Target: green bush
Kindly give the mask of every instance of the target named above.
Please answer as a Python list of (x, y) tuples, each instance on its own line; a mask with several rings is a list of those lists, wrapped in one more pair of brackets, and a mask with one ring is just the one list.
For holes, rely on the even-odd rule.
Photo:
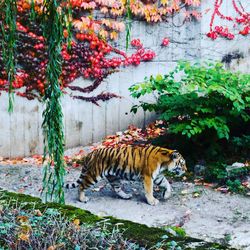
[(241, 180), (250, 173), (250, 168), (246, 166), (242, 167), (234, 168), (232, 168), (226, 164), (224, 164), (221, 162), (217, 162), (213, 164), (208, 164), (210, 165), (206, 168), (205, 175), (205, 180), (208, 181), (217, 181), (219, 185), (227, 185), (230, 191), (234, 192), (243, 193), (247, 190), (243, 187), (241, 183)]
[(242, 184), (240, 180), (237, 179), (233, 181), (229, 180), (226, 183), (226, 184), (231, 192), (239, 193), (243, 193), (243, 195), (246, 191), (246, 189)]
[(209, 129), (215, 130), (218, 139), (224, 138), (228, 139), (230, 134), (230, 128), (236, 123), (247, 122), (250, 118), (249, 110), (250, 108), (250, 75), (237, 73), (233, 73), (224, 69), (221, 64), (207, 64), (203, 66), (199, 64), (192, 65), (188, 62), (180, 62), (175, 69), (168, 74), (163, 76), (159, 75), (155, 77), (151, 77), (142, 83), (136, 84), (130, 87), (131, 95), (136, 98), (152, 92), (158, 95), (156, 103), (147, 103), (143, 102), (139, 105), (132, 106), (132, 111), (136, 112), (139, 106), (146, 110), (161, 112), (161, 118), (169, 122), (169, 131), (172, 133), (185, 135), (189, 138), (207, 131)]
[[(131, 111), (136, 113), (139, 107), (144, 109), (142, 110), (154, 111), (160, 114), (160, 118), (167, 122), (168, 130), (167, 136), (163, 138), (162, 142), (166, 143), (168, 147), (174, 147), (180, 149), (184, 155), (189, 156), (195, 160), (207, 159), (217, 157), (226, 157), (222, 155), (233, 148), (230, 145), (234, 142), (233, 150), (238, 147), (242, 148), (243, 140), (249, 140), (250, 100), (250, 74), (235, 73), (224, 69), (222, 64), (218, 63), (191, 64), (190, 62), (179, 62), (174, 70), (164, 76), (158, 75), (155, 77), (145, 78), (145, 82), (135, 84), (129, 88), (131, 95), (135, 98), (140, 98), (147, 94), (155, 95), (155, 102), (149, 103), (140, 100), (140, 104), (132, 107)], [(242, 154), (249, 155), (249, 149), (243, 148)]]

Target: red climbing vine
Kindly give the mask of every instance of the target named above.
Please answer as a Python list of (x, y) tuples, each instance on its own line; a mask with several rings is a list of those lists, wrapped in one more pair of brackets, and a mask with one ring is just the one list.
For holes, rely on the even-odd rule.
[[(143, 61), (147, 61), (151, 60), (156, 56), (153, 51), (144, 49), (143, 46), (137, 47), (135, 53), (129, 56), (124, 52), (114, 48), (95, 34), (89, 34), (75, 33), (76, 41), (71, 41), (71, 52), (67, 51), (67, 44), (63, 44), (62, 52), (63, 64), (61, 78), (61, 88), (66, 92), (67, 88), (85, 93), (89, 93), (95, 89), (100, 85), (102, 80), (121, 66), (138, 65)], [(47, 62), (47, 54), (41, 29), (37, 23), (27, 21), (29, 17), (28, 13), (23, 14), (18, 16), (17, 28), (19, 40), (17, 42), (17, 60), (19, 67), (13, 85), (17, 95), (25, 97), (29, 99), (40, 98), (44, 95), (45, 87), (45, 73)], [(80, 76), (94, 80), (90, 86), (84, 88), (71, 86), (70, 83)], [(97, 103), (98, 100), (107, 100), (117, 95), (113, 94), (103, 93), (95, 97), (88, 97), (88, 98), (76, 96), (76, 98)], [(8, 90), (8, 82), (6, 78), (6, 74), (1, 61), (0, 78), (0, 86), (1, 90)], [(111, 53), (117, 55), (107, 58)]]
[[(118, 96), (111, 93), (101, 93), (92, 97), (85, 97), (84, 94), (91, 92), (99, 86), (104, 78), (116, 71), (121, 67), (126, 67), (130, 65), (137, 66), (142, 62), (152, 60), (156, 55), (152, 50), (143, 48), (143, 45), (139, 39), (135, 39), (130, 42), (135, 51), (132, 56), (112, 46), (109, 41), (117, 38), (119, 33), (125, 30), (125, 24), (123, 18), (126, 13), (126, 7), (129, 3), (131, 17), (133, 17), (151, 22), (157, 22), (162, 21), (172, 14), (188, 7), (191, 11), (185, 10), (185, 15), (192, 16), (198, 16), (194, 8), (200, 5), (200, 0), (173, 1), (161, 0), (148, 3), (137, 0), (124, 1), (116, 0), (72, 0), (68, 2), (62, 1), (59, 8), (68, 8), (70, 3), (71, 9), (71, 13), (64, 22), (72, 25), (72, 39), (70, 40), (71, 31), (69, 33), (68, 27), (64, 27), (64, 33), (65, 41), (62, 47), (62, 72), (60, 78), (61, 89), (64, 93), (73, 92), (72, 97), (98, 104), (98, 101), (104, 101)], [(16, 24), (17, 30), (16, 53), (16, 71), (12, 85), (13, 90), (17, 95), (31, 99), (37, 98), (41, 100), (45, 93), (46, 83), (46, 69), (48, 61), (48, 54), (46, 44), (43, 35), (42, 22), (43, 4), (43, 0), (19, 0), (17, 3), (17, 15)], [(10, 85), (4, 66), (2, 48), (0, 48), (0, 91), (8, 91)], [(71, 82), (80, 77), (91, 80), (94, 82), (86, 87), (73, 86)], [(166, 38), (161, 44), (166, 47), (170, 41)], [(78, 91), (78, 95), (74, 95), (74, 91)], [(0, 16), (0, 23), (4, 17)]]
[[(165, 20), (168, 16), (183, 9), (183, 13), (189, 20), (192, 16), (199, 18), (199, 13), (189, 7), (196, 7), (200, 5), (200, 0), (187, 0), (183, 1), (175, 0), (142, 1), (136, 0), (127, 1), (103, 0), (71, 0), (72, 14), (71, 20), (66, 21), (72, 24), (73, 30), (73, 38), (70, 43), (72, 48), (69, 52), (66, 40), (69, 38), (69, 33), (65, 26), (64, 34), (65, 42), (62, 48), (62, 54), (63, 61), (61, 79), (61, 88), (65, 93), (69, 89), (73, 91), (78, 91), (83, 95), (76, 95), (72, 94), (73, 97), (97, 104), (99, 100), (107, 100), (117, 96), (111, 93), (102, 93), (93, 97), (86, 97), (82, 94), (89, 93), (98, 87), (104, 78), (116, 71), (121, 67), (125, 67), (129, 65), (138, 65), (143, 61), (150, 61), (156, 56), (154, 52), (145, 48), (139, 39), (132, 40), (131, 45), (135, 48), (135, 53), (128, 55), (123, 51), (118, 50), (109, 44), (108, 41), (118, 38), (118, 33), (124, 31), (125, 25), (121, 17), (126, 13), (126, 6), (129, 2), (130, 11), (132, 16), (138, 19), (143, 19), (149, 22), (159, 22)], [(41, 21), (42, 5), (42, 1), (35, 1), (21, 0), (17, 2), (17, 19), (16, 64), (18, 65), (14, 79), (10, 84), (8, 78), (4, 64), (3, 52), (0, 48), (0, 91), (9, 91), (11, 85), (13, 90), (17, 95), (32, 99), (36, 98), (41, 99), (45, 92), (45, 71), (47, 63), (47, 55), (45, 41), (42, 32)], [(232, 23), (240, 28), (238, 33), (245, 36), (250, 33), (250, 14), (244, 7), (239, 0), (230, 0), (236, 16), (228, 16), (223, 14), (221, 8), (224, 0), (215, 0), (213, 12), (210, 23), (210, 30), (206, 35), (212, 39), (215, 39), (219, 37), (223, 37), (231, 40), (235, 38), (235, 32), (231, 31), (228, 27), (215, 25), (216, 17)], [(84, 88), (73, 86), (71, 84), (77, 77), (82, 77), (94, 81), (91, 85)], [(169, 46), (169, 38), (163, 38), (161, 46)], [(32, 7), (37, 14), (32, 18)], [(101, 13), (101, 17), (95, 14), (97, 10)]]
[(218, 38), (218, 37), (222, 37), (226, 38), (230, 40), (234, 39), (235, 35), (232, 31), (230, 31), (228, 27), (219, 26), (215, 26), (214, 24), (215, 22), (215, 18), (218, 17), (221, 19), (226, 20), (233, 23), (233, 27), (239, 26), (240, 31), (239, 29), (238, 33), (241, 35), (245, 36), (249, 34), (250, 34), (250, 13), (248, 12), (247, 11), (239, 0), (236, 3), (236, 0), (231, 0), (232, 7), (234, 10), (236, 16), (235, 17), (231, 16), (227, 16), (221, 13), (220, 9), (223, 3), (223, 0), (215, 0), (213, 13), (211, 17), (210, 26), (210, 30), (207, 34), (208, 37), (214, 40)]

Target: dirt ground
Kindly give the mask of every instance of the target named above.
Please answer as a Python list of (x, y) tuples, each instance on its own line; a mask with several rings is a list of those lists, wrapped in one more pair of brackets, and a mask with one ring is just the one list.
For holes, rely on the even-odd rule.
[[(88, 203), (80, 203), (77, 199), (77, 189), (66, 190), (66, 203), (88, 210), (93, 213), (100, 216), (105, 216), (110, 215), (121, 219), (125, 219), (152, 226), (156, 226), (160, 227), (170, 225), (176, 225), (183, 226), (188, 235), (209, 241), (228, 242), (230, 245), (239, 249), (250, 249), (250, 198), (237, 195), (223, 194), (203, 187), (197, 186), (191, 183), (185, 183), (177, 182), (172, 184), (174, 192), (171, 198), (167, 201), (162, 201), (156, 206), (151, 206), (146, 203), (144, 198), (142, 185), (138, 182), (124, 182), (123, 185), (125, 190), (133, 194), (132, 200), (122, 200), (115, 195), (108, 184), (104, 181), (100, 181), (97, 185), (89, 189), (87, 193), (90, 199)], [(23, 165), (7, 166), (0, 166), (0, 187), (7, 190), (28, 194), (39, 197), (41, 188), (42, 178), (42, 166), (27, 166)], [(66, 177), (66, 182), (71, 182), (78, 178), (80, 169), (70, 169)], [(158, 190), (155, 194), (156, 198), (161, 198), (161, 194)]]

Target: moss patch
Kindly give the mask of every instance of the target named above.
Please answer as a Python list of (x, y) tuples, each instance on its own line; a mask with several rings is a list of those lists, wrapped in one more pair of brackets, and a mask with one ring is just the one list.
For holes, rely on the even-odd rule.
[(18, 203), (20, 205), (25, 209), (38, 209), (42, 211), (48, 208), (54, 208), (61, 212), (63, 215), (69, 219), (77, 218), (83, 223), (94, 224), (98, 222), (106, 221), (108, 220), (111, 229), (114, 225), (119, 224), (120, 228), (125, 230), (124, 237), (133, 240), (142, 245), (150, 247), (161, 241), (163, 235), (167, 235), (170, 242), (171, 241), (175, 241), (184, 249), (234, 249), (215, 243), (205, 242), (201, 240), (186, 236), (184, 237), (178, 236), (174, 236), (169, 233), (165, 230), (161, 228), (149, 227), (145, 225), (140, 224), (125, 220), (122, 220), (111, 217), (107, 217), (101, 218), (89, 212), (73, 206), (67, 205), (62, 205), (55, 203), (44, 203), (38, 198), (33, 197), (28, 195), (20, 194), (9, 192), (2, 190), (0, 193), (0, 202), (2, 201), (14, 204)]

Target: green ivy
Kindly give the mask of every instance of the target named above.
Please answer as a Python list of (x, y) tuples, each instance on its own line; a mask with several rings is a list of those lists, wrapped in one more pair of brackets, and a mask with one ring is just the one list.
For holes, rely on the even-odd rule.
[(34, 0), (31, 0), (31, 5), (30, 14), (30, 18), (31, 20), (35, 20), (36, 16), (35, 9), (35, 4)]
[(228, 180), (226, 183), (226, 184), (231, 192), (244, 194), (245, 192), (246, 194), (246, 188), (244, 187), (239, 179), (237, 179), (233, 181), (232, 180)]

